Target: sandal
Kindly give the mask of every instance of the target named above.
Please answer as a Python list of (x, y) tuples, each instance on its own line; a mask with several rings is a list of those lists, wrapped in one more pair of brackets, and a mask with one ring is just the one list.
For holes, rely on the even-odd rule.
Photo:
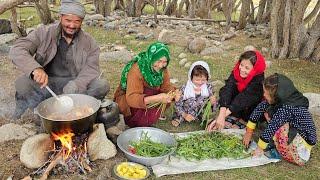
[(181, 123), (183, 120), (182, 118), (177, 118), (173, 120), (172, 119), (171, 123), (174, 127), (178, 127)]
[(165, 115), (161, 116), (160, 115), (159, 120), (163, 120), (162, 121), (167, 119)]
[(233, 125), (232, 126), (232, 127), (236, 126), (235, 129), (242, 129), (246, 128), (246, 125), (241, 123), (240, 121), (235, 121)]

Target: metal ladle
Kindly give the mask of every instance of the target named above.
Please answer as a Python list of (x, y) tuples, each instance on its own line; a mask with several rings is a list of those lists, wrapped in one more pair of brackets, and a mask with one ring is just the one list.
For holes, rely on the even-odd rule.
[(50, 93), (53, 97), (55, 97), (58, 102), (58, 106), (59, 112), (64, 113), (68, 112), (72, 110), (74, 105), (73, 100), (71, 97), (67, 96), (62, 96), (58, 97), (51, 89), (50, 87), (46, 86), (45, 87)]

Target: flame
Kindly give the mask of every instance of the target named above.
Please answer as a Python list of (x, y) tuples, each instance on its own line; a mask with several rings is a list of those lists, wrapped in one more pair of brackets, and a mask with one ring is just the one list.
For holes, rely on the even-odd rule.
[(57, 141), (58, 140), (60, 141), (63, 148), (63, 158), (64, 160), (67, 159), (72, 151), (72, 145), (73, 147), (72, 138), (74, 135), (71, 130), (67, 130), (65, 131), (60, 133), (56, 133), (58, 134), (52, 132), (53, 139)]

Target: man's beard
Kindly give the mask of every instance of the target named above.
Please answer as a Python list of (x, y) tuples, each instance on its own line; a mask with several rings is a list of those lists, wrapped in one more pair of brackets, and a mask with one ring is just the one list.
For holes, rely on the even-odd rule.
[(64, 36), (68, 38), (72, 38), (78, 33), (79, 29), (76, 29), (74, 33), (73, 34), (67, 33), (62, 27), (62, 32)]

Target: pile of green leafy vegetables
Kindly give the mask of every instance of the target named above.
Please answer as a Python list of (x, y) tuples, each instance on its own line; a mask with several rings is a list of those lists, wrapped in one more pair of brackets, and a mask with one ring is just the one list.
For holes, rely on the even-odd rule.
[(226, 134), (219, 132), (212, 132), (210, 133), (195, 133), (183, 138), (177, 138), (178, 145), (176, 152), (177, 156), (182, 157), (188, 160), (202, 160), (216, 158), (214, 159), (227, 158), (238, 159), (245, 158), (250, 156), (245, 150), (245, 148), (238, 136)]
[(143, 132), (139, 140), (139, 141), (131, 141), (128, 150), (132, 153), (140, 156), (147, 157), (156, 157), (165, 155), (171, 152), (174, 147), (169, 145), (157, 142), (152, 141), (150, 136), (148, 136), (148, 133)]

